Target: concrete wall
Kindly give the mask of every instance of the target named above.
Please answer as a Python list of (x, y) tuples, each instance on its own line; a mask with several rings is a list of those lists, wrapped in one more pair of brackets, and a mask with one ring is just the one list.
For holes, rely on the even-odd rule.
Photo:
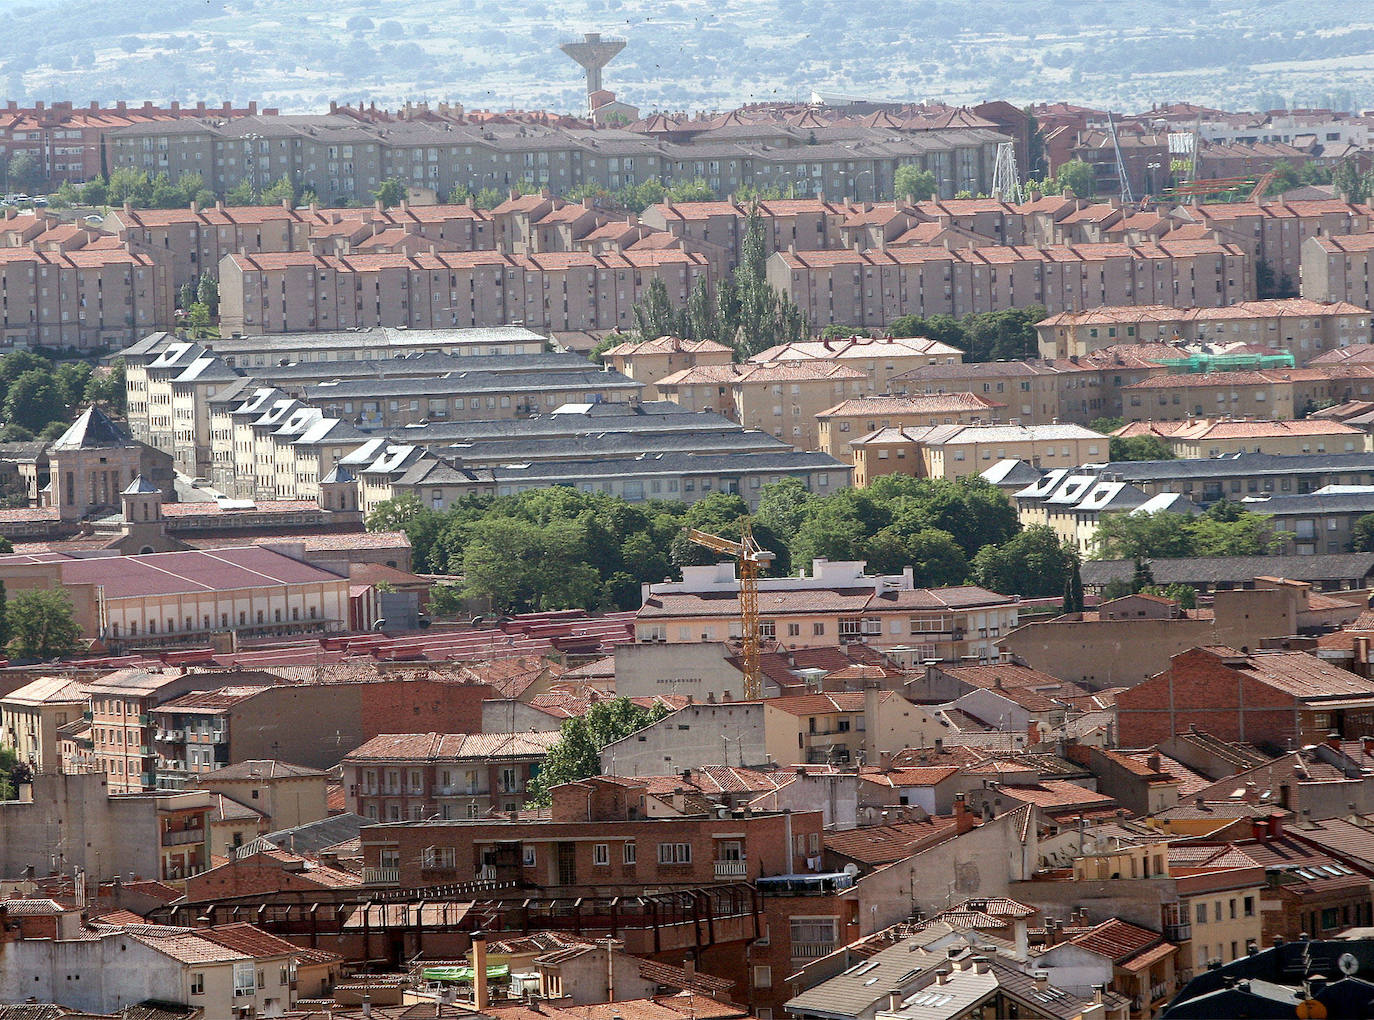
[(0, 803), (0, 874), (16, 876), (32, 865), (40, 876), (55, 867), (69, 875), (75, 866), (85, 870), (89, 882), (110, 880), (117, 875), (157, 878), (159, 836), (156, 803), (152, 798), (109, 799), (105, 774), (37, 775), (32, 786), (33, 801)]
[(1002, 639), (999, 645), (1027, 665), (1062, 679), (1080, 682), (1095, 688), (1134, 685), (1168, 668), (1170, 657), (1188, 649), (1213, 642), (1214, 626), (1211, 620), (1134, 620), (1078, 623), (1033, 623), (1017, 629)]
[(40, 1002), (59, 1002), (68, 1007), (106, 1014), (151, 998), (176, 1002), (186, 1002), (181, 965), (121, 933), (98, 939), (60, 942), (29, 940), (0, 944), (0, 1002), (19, 1003), (32, 996)]
[(1013, 811), (986, 821), (971, 831), (861, 878), (857, 883), (861, 931), (866, 935), (905, 918), (918, 911), (931, 914), (969, 897), (1011, 896), (1028, 903), (1034, 902), (1012, 892), (1013, 884), (1027, 879), (1037, 867), (1038, 841), (1035, 818), (1024, 827), (1026, 839), (1021, 839), (1024, 817), (1021, 811)]
[(603, 772), (624, 776), (670, 774), (685, 769), (724, 764), (760, 765), (766, 761), (763, 706), (759, 704), (727, 704), (692, 704), (641, 730), (603, 748), (600, 758)]
[[(727, 696), (736, 701), (744, 697), (744, 679), (741, 670), (725, 661), (730, 652), (722, 641), (687, 641), (673, 644), (643, 643), (625, 643), (615, 646), (616, 693), (624, 697), (649, 697), (665, 694), (685, 695), (704, 703), (712, 693), (719, 702)], [(678, 635), (674, 632), (668, 639), (672, 642)]]
[(551, 714), (514, 699), (503, 698), (483, 701), (481, 708), (481, 733), (494, 733), (554, 732), (561, 729), (564, 717)]

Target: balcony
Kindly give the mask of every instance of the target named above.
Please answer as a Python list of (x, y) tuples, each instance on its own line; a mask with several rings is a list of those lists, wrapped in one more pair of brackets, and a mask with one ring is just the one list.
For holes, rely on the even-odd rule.
[(484, 865), (475, 869), (474, 880), (485, 881), (494, 881), (498, 878), (497, 868), (492, 865)]
[(793, 942), (791, 955), (792, 961), (807, 960), (814, 960), (822, 958), (835, 951), (836, 945), (832, 942), (815, 943), (811, 942)]
[(745, 877), (747, 873), (747, 862), (743, 860), (719, 860), (714, 862), (714, 873), (716, 878), (720, 879)]
[(1187, 922), (1181, 922), (1177, 923), (1165, 923), (1164, 928), (1165, 938), (1172, 942), (1178, 942), (1189, 941), (1191, 938), (1191, 923)]
[(364, 867), (363, 872), (363, 882), (367, 885), (399, 885), (399, 867), (380, 867), (376, 868)]
[(203, 844), (205, 840), (205, 830), (201, 829), (194, 830), (183, 830), (164, 832), (162, 836), (162, 845), (166, 847), (190, 845), (199, 843)]

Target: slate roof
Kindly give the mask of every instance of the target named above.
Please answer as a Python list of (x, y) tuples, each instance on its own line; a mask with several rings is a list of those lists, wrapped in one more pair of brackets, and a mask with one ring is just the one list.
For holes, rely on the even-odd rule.
[[(1347, 579), (1362, 580), (1374, 573), (1374, 553), (1345, 553), (1304, 556), (1259, 556), (1160, 558), (1147, 561), (1157, 584), (1166, 585), (1174, 583), (1207, 584), (1250, 582), (1261, 576), (1316, 582)], [(1084, 584), (1093, 587), (1104, 586), (1115, 580), (1129, 580), (1134, 576), (1135, 564), (1131, 559), (1085, 561), (1081, 569)]]
[(51, 446), (51, 450), (98, 449), (129, 446), (132, 441), (127, 431), (96, 405), (90, 405)]

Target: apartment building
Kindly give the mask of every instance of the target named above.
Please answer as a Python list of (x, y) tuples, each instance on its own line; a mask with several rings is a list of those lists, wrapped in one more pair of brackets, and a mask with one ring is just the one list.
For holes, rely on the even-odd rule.
[(0, 344), (6, 347), (109, 348), (127, 344), (151, 331), (168, 328), (172, 322), (174, 295), (167, 266), (149, 254), (128, 252), (115, 248), (94, 247), (60, 251), (37, 251), (27, 248), (0, 248)]
[(274, 206), (227, 206), (220, 202), (202, 209), (194, 203), (184, 209), (135, 209), (128, 205), (111, 211), (101, 225), (131, 250), (163, 253), (168, 263), (174, 288), (197, 280), (203, 274), (214, 276), (223, 257), (237, 253), (301, 252), (316, 249), (323, 253), (344, 253), (377, 245), (379, 236), (385, 239), (398, 235), (418, 243), (423, 250), (470, 251), (495, 248), (488, 214), (469, 205), (401, 206), (385, 209), (374, 206), (341, 209), (295, 208), (286, 203)]
[(962, 363), (964, 352), (953, 346), (922, 337), (904, 338), (856, 336), (842, 339), (792, 342), (767, 349), (748, 359), (752, 364), (799, 364), (811, 362), (831, 363), (858, 370), (865, 375), (869, 395), (889, 393), (889, 383), (895, 377), (927, 366)]
[(85, 684), (65, 676), (38, 678), (0, 698), (0, 741), (13, 750), (19, 761), (27, 763), (36, 771), (62, 772), (64, 764), (60, 752), (58, 730), (69, 723), (80, 719), (87, 708), (88, 699)]
[(1331, 485), (1374, 486), (1374, 454), (1363, 452), (1329, 452), (1325, 454), (1283, 455), (1240, 453), (1213, 459), (1128, 462), (1116, 462), (1106, 465), (1099, 474), (1104, 480), (1123, 481), (1138, 487), (1151, 496), (1168, 493), (1181, 494), (1200, 505), (1206, 505), (1224, 498), (1231, 500), (1289, 494), (1306, 495)]
[(839, 459), (851, 459), (850, 443), (878, 429), (995, 422), (1005, 410), (1006, 404), (968, 393), (953, 392), (929, 395), (869, 396), (841, 401), (817, 415), (818, 446), (823, 451)]
[[(825, 494), (850, 486), (851, 467), (826, 454), (783, 448), (772, 450), (739, 450), (735, 452), (649, 452), (642, 455), (585, 459), (535, 460), (470, 467), (440, 455), (427, 453), (417, 447), (388, 445), (365, 454), (376, 458), (355, 471), (360, 486), (359, 505), (366, 513), (385, 500), (413, 494), (426, 505), (440, 510), (473, 495), (511, 495), (552, 486), (563, 486), (615, 495), (631, 503), (660, 498), (692, 503), (718, 492), (740, 496), (752, 509), (758, 506), (764, 487), (787, 478), (798, 478), (809, 492)], [(352, 454), (339, 463), (352, 472), (355, 460)]]
[(800, 875), (808, 870), (807, 858), (820, 856), (822, 817), (821, 811), (735, 813), (724, 820), (675, 805), (670, 797), (650, 792), (643, 781), (604, 776), (555, 787), (549, 820), (482, 819), (406, 821), (367, 826), (361, 834), (365, 884), (414, 887), (487, 878), (541, 888), (691, 887), (757, 878), (766, 871)]
[(1122, 393), (1123, 416), (1128, 422), (1145, 421), (1181, 421), (1199, 417), (1214, 417), (1292, 419), (1296, 413), (1293, 381), (1284, 374), (1258, 371), (1227, 372), (1156, 376), (1126, 385)]
[(1369, 310), (1343, 301), (1318, 301), (1302, 298), (1239, 302), (1223, 307), (1178, 308), (1165, 305), (1122, 305), (1061, 312), (1036, 324), (1041, 357), (1050, 359), (1086, 356), (1112, 345), (1187, 342), (1255, 345), (1289, 353), (1298, 367), (1328, 351), (1371, 342)]
[(709, 263), (702, 254), (670, 250), (632, 250), (598, 255), (585, 252), (502, 255), (493, 251), (326, 255), (303, 252), (227, 255), (219, 266), (222, 329), (227, 332), (255, 334), (391, 326), (424, 329), (489, 326), (519, 321), (532, 328), (568, 331), (628, 329), (633, 325), (633, 307), (643, 299), (653, 278), (663, 280), (674, 303), (682, 305), (699, 282), (710, 283)]
[[(110, 793), (135, 793), (156, 788), (156, 756), (153, 746), (155, 726), (150, 717), (152, 708), (192, 691), (210, 690), (225, 684), (226, 674), (131, 667), (113, 671), (87, 684), (93, 749), (98, 769), (106, 774)], [(265, 674), (230, 674), (237, 682), (251, 685), (272, 682)]]
[(168, 175), (174, 183), (185, 173), (200, 173), (212, 190), (222, 193), (244, 179), (261, 188), (285, 176), (334, 204), (369, 201), (381, 180), (394, 177), (444, 196), (460, 186), (469, 190), (547, 187), (560, 194), (587, 184), (611, 190), (653, 179), (665, 185), (702, 178), (716, 194), (728, 195), (745, 186), (762, 190), (771, 187), (867, 198), (890, 197), (896, 167), (914, 163), (935, 173), (942, 195), (990, 190), (997, 145), (1006, 139), (990, 121), (969, 115), (967, 124), (916, 122), (895, 127), (819, 123), (803, 128), (777, 122), (723, 125), (715, 129), (669, 130), (670, 139), (624, 129), (550, 126), (524, 120), (475, 122), (434, 109), (422, 117), (376, 116), (377, 111), (333, 106), (329, 114), (185, 119), (169, 123), (136, 124), (104, 132), (103, 158), (110, 171), (124, 166)]
[(1019, 460), (1038, 468), (1069, 467), (1101, 461), (1108, 456), (1109, 438), (1081, 426), (1070, 424), (1036, 425), (956, 425), (918, 426), (882, 428), (852, 441), (852, 459), (855, 467), (854, 484), (863, 486), (886, 474), (900, 473), (929, 478), (955, 479), (978, 475), (1000, 461)]
[(1201, 419), (1184, 422), (1174, 429), (1162, 428), (1160, 438), (1182, 459), (1212, 458), (1244, 452), (1291, 456), (1303, 454), (1335, 452), (1351, 453), (1369, 449), (1370, 435), (1355, 427), (1331, 419), (1308, 418), (1288, 421), (1262, 420)]
[(729, 347), (707, 340), (685, 340), (671, 335), (654, 339), (621, 343), (602, 353), (602, 361), (618, 372), (643, 384), (645, 401), (658, 398), (657, 382), (682, 370), (703, 366), (720, 366), (732, 364), (735, 354)]
[(1268, 515), (1276, 535), (1290, 538), (1294, 555), (1337, 554), (1350, 551), (1356, 534), (1355, 526), (1362, 517), (1374, 512), (1374, 487), (1336, 487), (1331, 489), (1321, 489), (1309, 494), (1275, 494), (1247, 505), (1253, 512)]
[(844, 399), (861, 396), (866, 390), (864, 373), (848, 366), (817, 360), (758, 364), (699, 366), (674, 373), (657, 381), (659, 394), (692, 411), (716, 411), (746, 427), (766, 432), (803, 450), (819, 449), (817, 415)]
[(1349, 302), (1364, 309), (1374, 305), (1374, 291), (1370, 288), (1369, 274), (1371, 255), (1374, 250), (1374, 233), (1356, 232), (1309, 237), (1301, 247), (1301, 277), (1300, 290), (1303, 297), (1316, 301)]
[(1254, 272), (1248, 256), (1236, 246), (1206, 240), (1166, 241), (1148, 244), (1090, 244), (1039, 247), (999, 246), (949, 250), (934, 247), (892, 248), (882, 251), (786, 251), (769, 256), (767, 272), (769, 283), (796, 303), (813, 325), (836, 323), (882, 328), (900, 316), (964, 315), (1041, 304), (1050, 312), (1138, 302), (1222, 306), (1254, 297)]
[[(366, 671), (363, 675), (292, 678), (263, 674), (260, 682), (234, 674), (219, 674), (214, 684), (167, 700), (149, 711), (158, 788), (173, 789), (216, 782), (216, 773), (248, 783), (253, 768), (247, 763), (275, 762), (291, 791), (288, 804), (277, 813), (307, 810), (308, 800), (296, 804), (294, 780), (288, 783), (292, 768), (332, 770), (346, 753), (383, 732), (396, 732), (418, 715), (452, 732), (480, 732), (483, 700), (497, 695), (493, 688), (434, 673), (387, 675)], [(257, 799), (270, 810), (274, 794), (265, 792)], [(283, 767), (280, 758), (295, 764)]]
[(489, 818), (493, 812), (511, 813), (525, 807), (527, 787), (560, 734), (552, 732), (470, 734), (452, 733), (380, 734), (342, 758), (343, 778), (348, 810), (374, 821), (418, 820), (423, 818), (466, 819)]
[(498, 415), (513, 418), (551, 410), (568, 403), (636, 402), (643, 385), (613, 371), (600, 371), (590, 368), (579, 371), (556, 371), (522, 374), (474, 372), (449, 373), (438, 377), (412, 377), (347, 380), (304, 386), (303, 401), (330, 416), (346, 417), (365, 428), (393, 428), (435, 420), (489, 419)]
[[(1257, 265), (1262, 262), (1269, 266), (1277, 283), (1286, 278), (1292, 286), (1307, 275), (1303, 268), (1305, 252), (1313, 238), (1320, 240), (1347, 235), (1359, 235), (1371, 230), (1370, 214), (1367, 208), (1336, 200), (1303, 200), (1299, 201), (1250, 203), (1210, 203), (1180, 206), (1173, 213), (1179, 219), (1205, 228), (1217, 241), (1240, 248)], [(1304, 285), (1303, 297), (1316, 298)], [(1359, 306), (1362, 302), (1352, 296), (1351, 301)]]
[[(996, 639), (1017, 626), (1017, 600), (973, 586), (917, 590), (909, 568), (903, 575), (877, 577), (863, 574), (863, 563), (815, 561), (812, 576), (760, 579), (760, 635), (792, 648), (862, 642), (876, 647), (911, 649), (917, 658), (954, 661), (967, 656), (982, 660), (997, 660)], [(636, 622), (636, 640), (673, 643), (725, 640), (740, 635), (739, 585), (732, 562), (708, 566), (683, 568), (683, 581), (648, 584)]]

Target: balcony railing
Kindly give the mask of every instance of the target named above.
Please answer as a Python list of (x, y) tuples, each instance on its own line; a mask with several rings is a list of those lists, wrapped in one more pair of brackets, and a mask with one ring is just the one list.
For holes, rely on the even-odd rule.
[(371, 885), (399, 885), (399, 867), (381, 867), (375, 868), (363, 867), (363, 883)]
[(490, 865), (485, 865), (475, 869), (475, 880), (495, 881), (497, 878), (497, 867)]
[(747, 876), (747, 863), (743, 860), (719, 860), (714, 863), (714, 873), (716, 878), (734, 878)]
[(834, 951), (836, 947), (833, 942), (814, 943), (806, 942), (794, 942), (792, 946), (791, 959), (796, 960), (812, 960), (819, 959), (828, 955)]
[(1180, 922), (1178, 923), (1169, 923), (1164, 926), (1165, 938), (1172, 942), (1179, 942), (1191, 940), (1191, 923), (1187, 922)]
[(162, 846), (179, 846), (205, 842), (205, 829), (196, 830), (181, 830), (162, 833)]
[(1174, 990), (1167, 983), (1161, 982), (1159, 983), (1152, 983), (1150, 986), (1150, 994), (1151, 1002), (1155, 1002), (1171, 996)]

